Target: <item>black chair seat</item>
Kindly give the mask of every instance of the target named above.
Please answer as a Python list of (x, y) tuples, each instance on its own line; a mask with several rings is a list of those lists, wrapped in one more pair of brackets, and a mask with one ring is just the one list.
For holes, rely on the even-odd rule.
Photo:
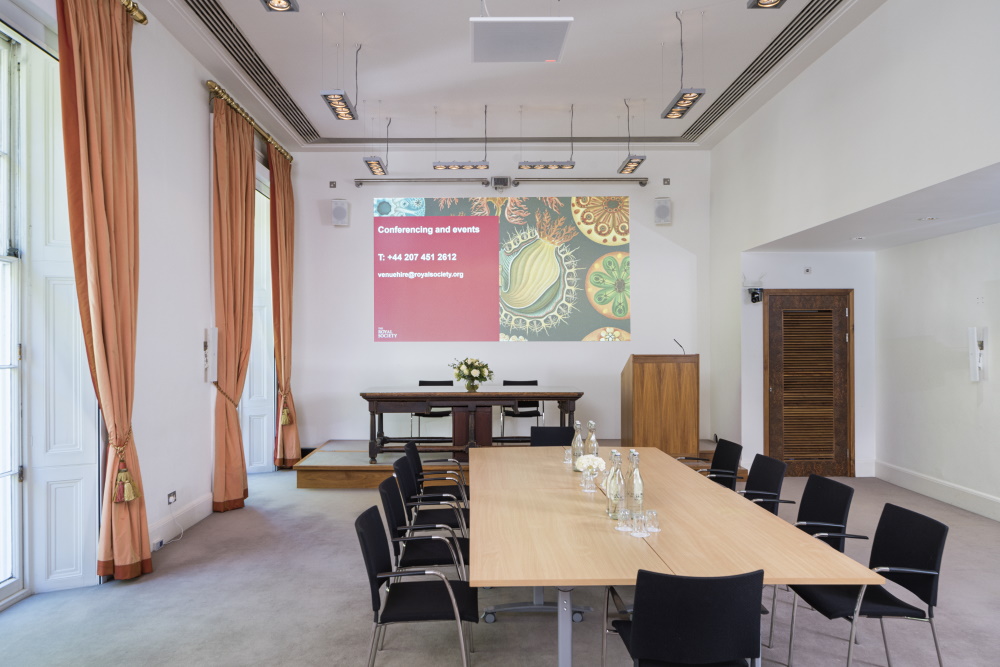
[[(452, 556), (447, 545), (439, 540), (412, 540), (407, 542), (398, 564), (398, 568), (421, 568), (435, 566), (451, 562)], [(465, 563), (469, 563), (469, 541), (465, 538), (458, 538), (458, 545)]]
[[(793, 591), (812, 607), (831, 619), (853, 616), (859, 590), (858, 586), (792, 586)], [(920, 609), (899, 599), (882, 586), (869, 586), (865, 592), (860, 612), (862, 616), (873, 618), (906, 616), (912, 618), (926, 618), (926, 609)]]
[(413, 416), (424, 418), (434, 418), (451, 416), (452, 412), (449, 408), (448, 410), (433, 411), (421, 413), (413, 413)]
[[(746, 667), (747, 663), (746, 660), (736, 660), (720, 662), (706, 663), (686, 663), (640, 660), (637, 664), (641, 667), (691, 667), (696, 664), (702, 667)], [(632, 621), (619, 620), (621, 621), (613, 621), (612, 625), (618, 633), (627, 649), (631, 650), (631, 641)]]
[[(457, 519), (455, 512), (452, 508), (443, 508), (441, 509), (422, 509), (418, 510), (413, 520), (414, 524), (439, 524), (446, 525), (453, 528), (459, 528), (461, 524)], [(458, 508), (462, 514), (466, 525), (469, 525), (469, 510), (464, 508)]]
[(503, 408), (504, 415), (508, 417), (519, 417), (538, 418), (542, 416), (542, 412), (539, 410), (516, 410), (513, 408)]
[[(380, 617), (380, 623), (454, 620), (454, 614), (447, 590), (440, 581), (391, 582)], [(479, 621), (477, 589), (469, 587), (465, 581), (450, 581), (460, 613), (461, 620), (475, 623)]]

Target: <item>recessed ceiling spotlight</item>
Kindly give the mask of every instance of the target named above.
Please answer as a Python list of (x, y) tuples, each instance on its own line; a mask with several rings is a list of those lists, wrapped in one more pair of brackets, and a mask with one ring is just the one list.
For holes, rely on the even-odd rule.
[(298, 12), (299, 9), (297, 0), (261, 0), (267, 11), (278, 12)]
[(852, 240), (857, 241), (865, 240), (866, 237), (862, 236), (855, 236), (857, 237), (852, 237)]
[(784, 4), (785, 0), (748, 0), (747, 7), (752, 9), (756, 8), (769, 9), (774, 9), (778, 8)]

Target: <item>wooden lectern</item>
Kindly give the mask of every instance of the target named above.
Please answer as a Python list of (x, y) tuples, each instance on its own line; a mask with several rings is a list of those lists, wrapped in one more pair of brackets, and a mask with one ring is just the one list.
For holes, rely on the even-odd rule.
[(621, 444), (623, 448), (644, 447), (656, 447), (673, 456), (699, 456), (699, 355), (631, 355), (621, 373)]

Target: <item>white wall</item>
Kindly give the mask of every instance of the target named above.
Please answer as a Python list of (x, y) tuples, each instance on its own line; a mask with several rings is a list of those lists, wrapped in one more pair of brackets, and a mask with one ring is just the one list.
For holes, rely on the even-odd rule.
[[(877, 352), (878, 360), (878, 477), (981, 514), (1000, 520), (1000, 367), (997, 362), (996, 346), (1000, 331), (1000, 223), (994, 225), (878, 252), (877, 282), (879, 295)], [(989, 379), (976, 383), (969, 380), (967, 329), (988, 326), (994, 350), (990, 353)]]
[[(207, 88), (203, 85), (209, 75), (152, 15), (147, 26), (136, 26), (133, 35), (133, 58), (139, 175), (139, 296), (133, 425), (143, 480), (151, 543), (174, 537), (179, 531), (176, 521), (187, 528), (211, 513), (214, 387), (204, 381), (202, 344), (205, 328), (213, 325), (211, 231), (210, 119)], [(178, 502), (168, 508), (165, 496), (175, 490)]]
[[(876, 386), (875, 341), (876, 320), (875, 253), (742, 253), (742, 268), (748, 280), (757, 280), (762, 274), (765, 289), (854, 289), (853, 337), (854, 359), (855, 475), (872, 477), (875, 473), (876, 447), (876, 413), (875, 402)], [(764, 420), (763, 365), (763, 303), (751, 304), (746, 289), (742, 289), (741, 359), (741, 413), (742, 443), (745, 448), (744, 461), (752, 460), (753, 454), (763, 453)], [(813, 271), (805, 275), (805, 266)]]
[[(487, 361), (500, 379), (537, 379), (544, 384), (577, 386), (586, 392), (576, 411), (580, 420), (596, 419), (599, 437), (620, 437), (620, 372), (629, 354), (680, 353), (672, 338), (676, 338), (692, 353), (700, 353), (704, 379), (711, 368), (707, 345), (708, 261), (708, 153), (703, 151), (652, 153), (641, 171), (650, 178), (649, 186), (607, 184), (525, 184), (502, 193), (506, 196), (630, 195), (632, 274), (632, 342), (610, 345), (575, 342), (538, 342), (525, 345), (485, 342), (402, 343), (373, 341), (372, 199), (385, 196), (472, 197), (498, 194), (477, 184), (397, 184), (353, 186), (353, 179), (363, 175), (361, 153), (298, 153), (292, 166), (296, 200), (296, 242), (293, 386), (299, 413), (303, 446), (315, 446), (329, 439), (368, 439), (368, 413), (358, 393), (368, 386), (415, 385), (418, 379), (451, 378), (447, 364), (457, 357), (475, 356)], [(436, 159), (462, 159), (457, 150), (437, 158), (432, 151), (393, 152), (390, 156), (390, 177), (434, 177), (430, 164)], [(609, 176), (622, 159), (615, 151), (577, 151), (575, 177)], [(675, 204), (674, 224), (656, 227), (652, 221), (653, 197), (672, 196)], [(490, 150), (491, 175), (515, 175), (518, 153)], [(330, 226), (331, 198), (347, 198), (351, 205), (349, 228)], [(386, 418), (387, 432), (401, 437), (409, 432), (406, 417)], [(707, 382), (703, 379), (702, 431), (709, 434)], [(434, 433), (451, 426), (436, 423)], [(327, 187), (330, 180), (338, 181), (337, 189)], [(659, 185), (669, 175), (672, 186)]]
[[(715, 431), (732, 433), (740, 428), (740, 293), (731, 288), (741, 282), (739, 253), (770, 241), (1000, 161), (1000, 134), (995, 131), (995, 109), (1000, 102), (1000, 87), (993, 85), (1000, 44), (990, 33), (1000, 20), (1000, 4), (989, 0), (968, 0), (959, 12), (942, 12), (940, 4), (931, 0), (889, 0), (712, 150), (712, 411)], [(934, 105), (945, 91), (962, 91), (960, 104), (947, 104), (947, 114)], [(948, 56), (942, 59), (940, 45), (947, 45)]]

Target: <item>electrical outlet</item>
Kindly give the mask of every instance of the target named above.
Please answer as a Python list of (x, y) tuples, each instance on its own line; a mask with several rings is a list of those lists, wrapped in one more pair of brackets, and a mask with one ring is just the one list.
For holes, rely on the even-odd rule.
[(172, 504), (177, 501), (176, 491), (171, 491), (173, 492), (168, 493), (168, 505)]
[(153, 551), (157, 551), (163, 547), (163, 540), (158, 540), (153, 546)]
[(334, 189), (337, 187), (336, 182), (337, 181), (330, 181), (329, 184), (329, 188)]

